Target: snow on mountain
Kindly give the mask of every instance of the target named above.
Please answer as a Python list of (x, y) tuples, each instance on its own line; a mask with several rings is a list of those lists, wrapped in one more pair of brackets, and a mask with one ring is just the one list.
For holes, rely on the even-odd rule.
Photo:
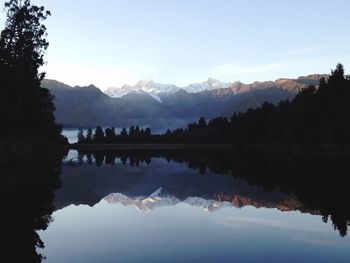
[(231, 83), (225, 83), (218, 80), (212, 78), (208, 78), (208, 79), (200, 83), (191, 84), (185, 87), (178, 87), (172, 84), (165, 84), (157, 83), (150, 79), (140, 81), (133, 86), (131, 85), (125, 85), (121, 87), (113, 87), (106, 89), (105, 93), (111, 97), (118, 98), (126, 95), (132, 92), (142, 91), (149, 94), (158, 101), (161, 102), (161, 95), (169, 95), (173, 94), (179, 90), (182, 89), (190, 93), (197, 93), (206, 90), (213, 90), (223, 88), (227, 88), (231, 86)]
[(111, 97), (117, 98), (128, 94), (132, 92), (136, 92), (141, 91), (145, 92), (149, 94), (158, 101), (161, 102), (160, 96), (164, 94), (172, 94), (179, 90), (179, 88), (172, 84), (162, 84), (154, 82), (153, 80), (147, 79), (148, 80), (144, 80), (140, 81), (133, 86), (129, 85), (125, 85), (121, 87), (112, 87), (106, 90), (105, 93)]
[(224, 88), (229, 88), (231, 85), (231, 83), (225, 83), (218, 80), (212, 78), (208, 78), (208, 79), (200, 83), (197, 83), (189, 85), (183, 88), (185, 90), (190, 93), (197, 93), (206, 90), (214, 90)]
[[(246, 196), (234, 195), (230, 197), (224, 195), (216, 199), (208, 199), (201, 197), (188, 197), (183, 200), (181, 200), (175, 196), (164, 193), (162, 193), (162, 187), (161, 187), (149, 196), (144, 196), (130, 197), (121, 193), (111, 193), (103, 199), (110, 204), (121, 204), (125, 206), (133, 206), (142, 212), (149, 213), (157, 208), (168, 206), (174, 206), (180, 203), (200, 208), (207, 212), (213, 212), (225, 207), (230, 207), (241, 208), (245, 206), (253, 206), (256, 208), (275, 208), (281, 211), (304, 211), (303, 204), (293, 195), (285, 199), (276, 200), (262, 199)], [(318, 213), (317, 211), (313, 211), (313, 213)]]
[(185, 203), (193, 206), (202, 208), (209, 213), (222, 207), (230, 206), (230, 202), (212, 200), (208, 200), (198, 197), (190, 197), (182, 201), (176, 197), (167, 195), (161, 195), (162, 188), (160, 188), (150, 195), (145, 197), (143, 196), (132, 198), (120, 193), (112, 193), (104, 198), (108, 203), (113, 204), (121, 204), (125, 206), (134, 206), (141, 211), (148, 213), (158, 207), (169, 206), (174, 206), (180, 203)]

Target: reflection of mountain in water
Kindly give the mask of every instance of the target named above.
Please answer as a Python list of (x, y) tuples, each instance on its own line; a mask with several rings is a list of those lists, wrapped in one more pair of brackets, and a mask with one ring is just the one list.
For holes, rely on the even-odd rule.
[(186, 203), (190, 205), (200, 207), (210, 212), (225, 206), (229, 206), (239, 208), (245, 206), (276, 208), (282, 211), (290, 211), (295, 210), (306, 211), (303, 205), (293, 194), (283, 194), (277, 189), (268, 192), (258, 186), (252, 186), (243, 180), (236, 180), (231, 174), (220, 174), (209, 171), (203, 174), (186, 166), (155, 157), (149, 165), (145, 163), (131, 166), (136, 159), (131, 158), (128, 164), (118, 161), (111, 165), (103, 165), (99, 167), (84, 162), (80, 167), (74, 167), (68, 164), (63, 165), (62, 181), (63, 187), (56, 192), (54, 202), (57, 209), (73, 204), (77, 205), (81, 204), (94, 205), (104, 198), (110, 203), (120, 203), (124, 205), (133, 205), (142, 211), (148, 212), (157, 207), (175, 205), (179, 203)]
[[(317, 157), (310, 155), (295, 156), (284, 153), (244, 152), (223, 151), (173, 150), (145, 150), (133, 151), (112, 151), (75, 152), (76, 159), (73, 166), (66, 161), (63, 165), (62, 182), (64, 187), (56, 191), (54, 203), (57, 209), (73, 204), (86, 204), (92, 206), (104, 198), (108, 200), (125, 204), (133, 204), (143, 211), (147, 211), (163, 205), (172, 205), (182, 202), (201, 207), (209, 211), (225, 206), (241, 207), (246, 205), (257, 207), (276, 208), (282, 211), (290, 211), (294, 210), (321, 215), (324, 222), (331, 221), (335, 229), (339, 231), (340, 235), (345, 236), (350, 222), (350, 210), (347, 204), (350, 202), (350, 195), (348, 188), (350, 169), (350, 162), (346, 156), (328, 157)], [(158, 195), (152, 194), (159, 188), (163, 189)]]
[(201, 208), (209, 213), (224, 207), (233, 207), (240, 208), (246, 206), (253, 206), (257, 208), (265, 207), (266, 208), (276, 208), (282, 211), (300, 210), (304, 208), (302, 205), (294, 196), (286, 199), (283, 198), (279, 201), (255, 200), (250, 197), (242, 197), (237, 195), (231, 196), (224, 196), (219, 195), (215, 198), (211, 199), (207, 199), (200, 197), (188, 197), (183, 200), (181, 200), (175, 196), (167, 195), (162, 193), (162, 188), (158, 188), (155, 192), (148, 196), (143, 196), (131, 198), (121, 193), (112, 193), (104, 198), (109, 204), (121, 204), (125, 206), (134, 206), (141, 211), (146, 212), (150, 212), (156, 208), (166, 206), (174, 206), (180, 203), (184, 203), (192, 206)]

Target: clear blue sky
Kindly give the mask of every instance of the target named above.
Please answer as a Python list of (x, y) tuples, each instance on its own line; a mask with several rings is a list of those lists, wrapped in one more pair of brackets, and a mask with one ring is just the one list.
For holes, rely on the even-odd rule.
[[(350, 67), (350, 1), (346, 0), (282, 0), (205, 0), (53, 0), (47, 1), (35, 0), (31, 2), (42, 4), (52, 11), (52, 15), (47, 21), (50, 45), (46, 57), (48, 63), (46, 67), (47, 77), (56, 79), (72, 85), (84, 85), (92, 83), (104, 89), (110, 86), (117, 86), (128, 83), (132, 84), (141, 79), (150, 78), (158, 82), (185, 85), (212, 77), (227, 81), (236, 81), (251, 82), (257, 80), (272, 80), (282, 77), (293, 77), (314, 73), (328, 73), (338, 62), (342, 62), (346, 68)], [(2, 11), (1, 25), (5, 19)]]

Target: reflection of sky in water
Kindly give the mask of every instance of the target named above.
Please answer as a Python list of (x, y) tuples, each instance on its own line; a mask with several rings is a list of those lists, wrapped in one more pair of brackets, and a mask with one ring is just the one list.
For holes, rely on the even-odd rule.
[[(238, 209), (227, 202), (221, 208), (211, 212), (206, 212), (203, 206), (183, 202), (189, 197), (212, 195), (211, 188), (219, 193), (232, 191), (237, 194), (261, 201), (284, 200), (284, 195), (265, 195), (255, 187), (251, 187), (244, 182), (237, 182), (230, 176), (218, 175), (208, 172), (204, 176), (184, 165), (153, 158), (151, 164), (132, 168), (117, 161), (115, 166), (105, 166), (85, 165), (76, 168), (64, 165), (62, 174), (63, 188), (55, 192), (55, 203), (60, 209), (53, 213), (53, 221), (46, 231), (40, 231), (40, 235), (45, 244), (44, 254), (47, 258), (47, 262), (226, 262), (350, 262), (350, 241), (349, 236), (342, 238), (333, 229), (331, 223), (323, 223), (320, 216), (315, 216), (297, 211), (283, 212), (276, 209), (258, 208), (248, 206)], [(167, 194), (177, 197), (180, 202), (169, 205), (162, 205), (144, 213), (136, 208), (134, 204), (113, 203), (104, 198), (111, 193), (122, 193), (133, 200), (148, 196), (162, 186)], [(78, 154), (71, 150), (70, 155), (74, 157)], [(77, 204), (89, 203), (92, 207)]]
[(259, 209), (247, 207), (241, 209), (225, 208), (212, 213), (205, 212), (201, 209), (184, 204), (179, 204), (175, 206), (158, 208), (150, 213), (144, 213), (131, 206), (111, 205), (103, 200), (92, 208), (87, 206), (70, 206), (53, 214), (54, 219), (47, 231), (39, 233), (46, 245), (44, 252), (50, 262), (117, 262), (189, 262), (193, 261), (204, 262), (251, 262), (257, 260), (261, 262), (275, 261), (280, 262), (347, 262), (350, 257), (349, 238), (340, 238), (329, 225), (322, 223), (319, 216), (312, 216), (295, 212), (280, 212), (275, 209)]

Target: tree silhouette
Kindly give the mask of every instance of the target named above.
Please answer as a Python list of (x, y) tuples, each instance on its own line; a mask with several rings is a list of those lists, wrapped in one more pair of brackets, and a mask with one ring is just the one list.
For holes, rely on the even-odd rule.
[(146, 137), (151, 136), (151, 130), (148, 126), (145, 130), (145, 136), (148, 136)]
[(133, 139), (135, 135), (135, 130), (134, 126), (131, 126), (129, 130), (129, 135), (128, 133), (129, 137), (129, 138)]
[(123, 143), (127, 142), (128, 138), (128, 134), (125, 128), (123, 128), (120, 134), (120, 141)]
[(206, 122), (204, 117), (201, 117), (198, 122), (198, 125), (200, 129), (205, 129), (206, 127)]
[(41, 82), (45, 75), (43, 72), (39, 72), (39, 68), (44, 65), (44, 61), (43, 57), (48, 45), (46, 38), (46, 27), (42, 23), (51, 14), (42, 6), (36, 6), (31, 4), (29, 0), (20, 1), (18, 0), (11, 0), (5, 3), (6, 15), (7, 18), (5, 28), (1, 33), (0, 42), (0, 77), (1, 81), (0, 92), (0, 117), (4, 128), (0, 131), (6, 136), (19, 136), (28, 138), (28, 135), (44, 137), (52, 141), (58, 142), (61, 141), (61, 127), (55, 123), (54, 117), (53, 113), (55, 109), (52, 96), (47, 89), (41, 88)]
[(105, 136), (103, 131), (101, 127), (99, 126), (98, 126), (95, 131), (95, 133), (93, 137), (93, 142), (98, 143), (104, 143), (105, 141)]
[(114, 127), (110, 128), (106, 128), (105, 130), (106, 142), (109, 143), (115, 143), (116, 141), (116, 136)]
[(85, 138), (83, 129), (81, 128), (79, 128), (77, 138), (78, 136), (78, 143), (82, 143), (85, 142)]
[(93, 141), (93, 137), (92, 130), (90, 127), (87, 131), (86, 137), (85, 140), (87, 143), (91, 143)]

